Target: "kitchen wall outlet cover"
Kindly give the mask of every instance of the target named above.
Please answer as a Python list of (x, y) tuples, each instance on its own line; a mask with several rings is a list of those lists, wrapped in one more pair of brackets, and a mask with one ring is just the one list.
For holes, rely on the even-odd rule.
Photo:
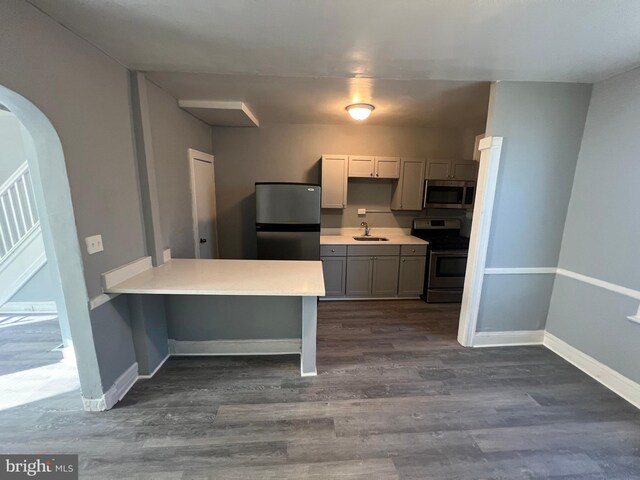
[(104, 250), (103, 243), (101, 235), (93, 235), (95, 236), (86, 237), (85, 240), (86, 245), (88, 254), (94, 254), (100, 252)]
[(366, 209), (362, 208), (360, 208), (357, 210), (357, 214), (360, 215), (366, 215)]

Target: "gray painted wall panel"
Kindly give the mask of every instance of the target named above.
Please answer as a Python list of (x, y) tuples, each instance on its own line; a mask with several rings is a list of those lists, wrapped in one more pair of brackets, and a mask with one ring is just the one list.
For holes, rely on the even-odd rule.
[(105, 391), (112, 386), (115, 380), (136, 361), (131, 326), (127, 295), (120, 295), (90, 312), (91, 323), (102, 384)]
[(640, 177), (640, 68), (595, 85), (581, 149), (564, 235), (559, 265), (564, 268), (640, 291), (640, 263), (639, 259), (640, 219), (640, 189), (637, 182)]
[(504, 137), (487, 258), (487, 267), (552, 267), (557, 265), (566, 214), (591, 91), (591, 85), (579, 84), (512, 82), (500, 82), (492, 85), (490, 114), (486, 134)]
[(9, 300), (9, 302), (47, 302), (56, 301), (57, 295), (57, 291), (52, 279), (50, 270), (49, 263), (45, 263)]
[(517, 275), (485, 275), (483, 284), (482, 297), (478, 318), (477, 331), (483, 332), (502, 331), (537, 330), (545, 328), (551, 294), (554, 282), (555, 274), (519, 274)]
[(133, 336), (133, 341), (140, 374), (147, 375), (153, 372), (168, 354), (168, 345), (167, 328), (164, 295), (126, 295), (128, 299)]
[(558, 275), (554, 287), (547, 324), (548, 331), (567, 343), (633, 380), (640, 383), (640, 325), (631, 322), (626, 317), (635, 313), (638, 306), (637, 300), (573, 279)]
[[(254, 182), (261, 181), (319, 182), (319, 159), (323, 153), (392, 156), (459, 158), (463, 147), (463, 131), (451, 129), (330, 125), (265, 125), (258, 128), (213, 128), (213, 146), (216, 163), (218, 222), (220, 238), (220, 254), (222, 258), (256, 258)], [(344, 212), (323, 210), (322, 224), (326, 227), (359, 226), (361, 219), (356, 216), (354, 203)], [(366, 220), (373, 226), (409, 226), (415, 212), (368, 214)], [(368, 203), (356, 191), (356, 202)], [(390, 184), (379, 188), (388, 192), (390, 199)], [(349, 201), (355, 200), (350, 193)]]
[(147, 82), (148, 90), (149, 115), (151, 122), (151, 132), (154, 156), (161, 230), (165, 248), (171, 248), (173, 258), (195, 258), (191, 210), (191, 205), (188, 149), (192, 148), (207, 153), (211, 153), (211, 128), (207, 125), (179, 108), (175, 99), (151, 82)]
[(301, 338), (302, 301), (300, 297), (254, 297), (232, 296), (200, 296), (175, 295), (166, 297), (168, 335), (170, 339), (190, 341), (215, 340), (249, 339)]

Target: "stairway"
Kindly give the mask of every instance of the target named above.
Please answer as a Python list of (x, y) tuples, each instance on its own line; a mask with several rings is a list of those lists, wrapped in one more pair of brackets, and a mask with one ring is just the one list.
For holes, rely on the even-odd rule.
[(0, 186), (0, 306), (4, 305), (18, 291), (46, 264), (46, 259), (42, 234), (35, 202), (30, 174), (26, 161)]

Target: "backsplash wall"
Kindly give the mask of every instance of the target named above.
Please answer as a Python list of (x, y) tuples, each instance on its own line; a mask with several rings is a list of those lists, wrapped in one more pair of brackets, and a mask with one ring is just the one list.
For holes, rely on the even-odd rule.
[[(220, 256), (224, 258), (256, 258), (254, 183), (260, 181), (278, 181), (319, 183), (320, 175), (319, 160), (322, 154), (340, 154), (456, 158), (462, 156), (464, 132), (460, 129), (391, 127), (348, 125), (295, 125), (274, 124), (253, 128), (216, 127), (212, 129), (212, 141), (215, 158), (216, 191)], [(357, 208), (372, 208), (388, 210), (391, 193), (391, 181), (350, 180), (349, 187), (348, 208), (344, 210), (323, 210), (322, 225), (329, 228), (359, 226), (363, 218), (357, 216)], [(369, 213), (365, 218), (372, 226), (409, 228), (414, 217), (421, 216), (420, 212)]]

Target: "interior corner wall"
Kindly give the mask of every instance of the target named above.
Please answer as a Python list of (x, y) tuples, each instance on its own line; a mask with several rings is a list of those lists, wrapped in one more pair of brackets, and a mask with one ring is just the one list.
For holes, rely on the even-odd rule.
[(640, 324), (631, 321), (626, 317), (639, 314), (640, 292), (640, 190), (637, 183), (640, 178), (640, 136), (637, 129), (640, 124), (640, 68), (594, 84), (564, 230), (559, 261), (559, 268), (612, 284), (618, 288), (608, 290), (596, 285), (558, 274), (553, 290), (547, 323), (547, 331), (570, 345), (636, 382), (640, 382)]
[[(320, 183), (319, 161), (322, 154), (338, 154), (396, 156), (458, 158), (462, 155), (463, 132), (457, 129), (347, 125), (316, 125), (270, 124), (255, 128), (239, 128), (219, 127), (213, 128), (213, 149), (215, 157), (216, 195), (221, 258), (256, 258), (254, 183), (260, 181), (276, 181)], [(346, 227), (359, 226), (361, 219), (357, 218), (356, 204), (364, 201), (364, 189), (371, 193), (375, 189), (376, 195), (391, 198), (391, 181), (370, 181), (366, 179), (349, 184), (349, 207), (344, 210), (322, 210), (322, 227)], [(367, 219), (373, 227), (409, 227), (417, 212), (369, 213)]]
[[(591, 93), (591, 85), (582, 84), (519, 82), (497, 82), (491, 86), (487, 135), (504, 137), (485, 268), (516, 268), (557, 267), (558, 260), (571, 189)], [(485, 274), (477, 327), (478, 331), (512, 331), (544, 329), (555, 275), (535, 273), (515, 273), (506, 275)]]
[(190, 188), (190, 170), (188, 152), (189, 148), (212, 154), (211, 141), (211, 130), (209, 126), (178, 107), (177, 100), (147, 79), (147, 89), (152, 142), (154, 155), (157, 190), (162, 238), (164, 242), (164, 248), (171, 248), (173, 258), (195, 258), (195, 247), (193, 238), (192, 208)]
[[(133, 140), (127, 69), (72, 33), (26, 2), (9, 0), (0, 4), (0, 84), (28, 99), (46, 115), (58, 134), (63, 148), (79, 243), (81, 248), (85, 282), (89, 299), (101, 294), (101, 274), (145, 255), (144, 225), (142, 217)], [(92, 331), (101, 377), (94, 380), (94, 384), (102, 384), (103, 392), (110, 387), (113, 379), (123, 373), (122, 367), (135, 363), (126, 312), (121, 315), (115, 310), (107, 307), (106, 311), (91, 311), (91, 325), (85, 326)], [(85, 251), (83, 237), (96, 234), (103, 235), (104, 251), (90, 256)]]

